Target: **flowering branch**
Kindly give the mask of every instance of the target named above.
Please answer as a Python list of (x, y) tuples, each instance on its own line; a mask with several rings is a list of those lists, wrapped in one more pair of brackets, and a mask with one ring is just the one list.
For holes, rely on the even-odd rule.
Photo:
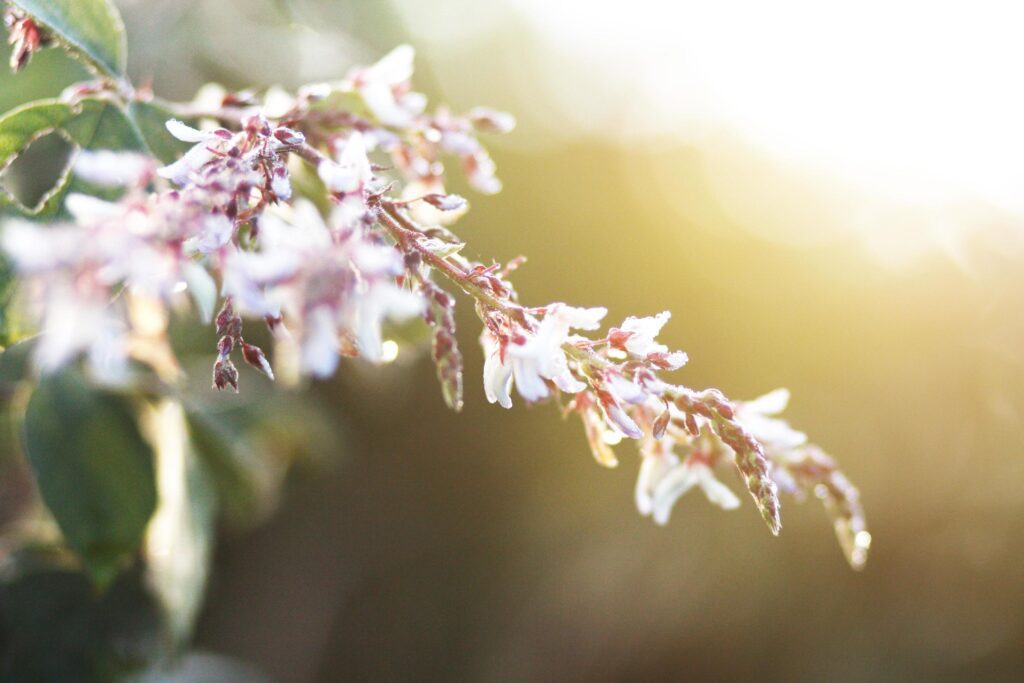
[[(173, 359), (163, 323), (145, 331), (152, 354), (137, 353), (143, 329), (114, 294), (120, 287), (164, 310), (189, 297), (202, 320), (215, 323), (218, 340), (212, 380), (216, 388), (240, 389), (233, 351), (272, 380), (288, 382), (334, 374), (342, 356), (382, 363), (387, 326), (411, 319), (421, 320), (432, 332), (432, 355), (447, 404), (458, 411), (463, 405), (463, 365), (454, 325), (454, 299), (434, 277), (435, 273), (471, 299), (482, 325), (485, 397), (509, 409), (514, 389), (528, 403), (569, 395), (566, 413), (578, 414), (596, 461), (610, 467), (619, 463), (613, 446), (624, 438), (638, 442), (641, 462), (635, 497), (639, 511), (664, 525), (676, 501), (696, 484), (715, 505), (729, 509), (741, 503), (717, 475), (736, 470), (772, 534), (781, 530), (779, 490), (802, 496), (812, 491), (824, 501), (850, 565), (863, 566), (869, 541), (856, 491), (828, 457), (777, 416), (789, 398), (782, 389), (751, 402), (731, 402), (715, 389), (698, 391), (661, 379), (689, 359), (655, 340), (671, 314), (628, 318), (602, 335), (581, 336), (599, 330), (607, 309), (574, 307), (558, 302), (532, 308), (521, 304), (509, 277), (518, 262), (504, 266), (474, 262), (462, 255), (464, 244), (447, 228), (469, 208), (466, 200), (444, 190), (446, 163), (457, 162), (474, 188), (489, 195), (500, 190), (493, 162), (476, 136), (509, 131), (515, 123), (509, 115), (480, 108), (460, 117), (443, 107), (428, 113), (425, 98), (411, 89), (413, 49), (402, 45), (373, 66), (353, 69), (343, 81), (306, 86), (293, 95), (272, 89), (264, 97), (224, 92), (219, 106), (169, 105), (177, 117), (200, 121), (195, 128), (173, 118), (165, 123), (171, 136), (193, 147), (171, 163), (162, 166), (146, 149), (132, 152), (82, 151), (74, 173), (93, 185), (122, 189), (116, 202), (74, 193), (65, 201), (71, 220), (50, 228), (10, 220), (0, 240), (25, 284), (24, 303), (42, 334), (34, 356), (39, 371), (48, 374), (82, 356), (100, 382), (130, 382), (129, 360)], [(262, 321), (274, 336), (273, 354), (268, 355), (242, 338), (243, 319)], [(30, 30), (16, 23), (18, 41), (34, 45)], [(303, 177), (302, 193), (293, 188), (294, 177)]]

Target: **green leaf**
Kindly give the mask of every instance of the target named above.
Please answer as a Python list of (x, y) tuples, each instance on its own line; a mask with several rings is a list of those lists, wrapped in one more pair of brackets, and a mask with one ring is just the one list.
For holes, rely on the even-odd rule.
[[(129, 118), (115, 103), (98, 99), (87, 99), (73, 105), (55, 100), (43, 100), (27, 104), (0, 117), (0, 169), (4, 169), (25, 149), (39, 138), (50, 133), (59, 132), (81, 149), (105, 149), (117, 151), (146, 151), (146, 147)], [(69, 169), (63, 174), (58, 182), (37, 207), (25, 207), (5, 192), (0, 195), (0, 208), (9, 206), (26, 216), (51, 219), (61, 214), (64, 199), (68, 192), (83, 191), (96, 194), (95, 190), (72, 176)]]
[(12, 267), (5, 257), (0, 256), (0, 351), (4, 350), (17, 340), (20, 325), (12, 318), (12, 302), (16, 288), (16, 281)]
[(74, 558), (52, 546), (32, 543), (7, 554), (0, 563), (0, 681), (123, 681), (124, 676), (160, 654), (160, 610), (148, 593), (142, 572), (133, 571), (122, 574), (108, 590), (99, 595), (87, 576), (75, 570)]
[(128, 114), (140, 137), (145, 143), (154, 156), (164, 163), (169, 164), (175, 161), (192, 146), (188, 143), (182, 142), (170, 134), (165, 125), (168, 120), (176, 117), (163, 103), (157, 100), (147, 102), (132, 102), (128, 108)]
[(112, 0), (11, 0), (12, 4), (20, 8), (53, 34), (69, 51), (103, 74), (115, 78), (124, 77), (126, 64), (126, 41), (123, 20)]
[(43, 500), (55, 518), (69, 546), (79, 554), (95, 582), (102, 587), (114, 578), (121, 563), (138, 548), (146, 526), (156, 506), (156, 492), (152, 449), (140, 434), (133, 411), (124, 397), (89, 386), (77, 371), (70, 369), (42, 379), (27, 405), (24, 429), (24, 448), (34, 472)]

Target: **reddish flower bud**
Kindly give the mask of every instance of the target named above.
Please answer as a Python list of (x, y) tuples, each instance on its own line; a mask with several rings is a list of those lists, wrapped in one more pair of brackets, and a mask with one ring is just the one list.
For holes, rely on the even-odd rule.
[(300, 145), (305, 142), (305, 138), (302, 134), (287, 127), (281, 126), (274, 131), (274, 137), (281, 142), (287, 145)]
[(234, 347), (234, 339), (230, 336), (222, 336), (218, 343), (218, 353), (221, 358), (225, 358), (229, 356)]
[(263, 351), (259, 347), (242, 341), (242, 353), (245, 360), (249, 365), (255, 368), (272, 380), (275, 378), (271, 367)]
[(661, 439), (664, 435), (670, 421), (671, 415), (667, 405), (665, 409), (654, 422), (652, 426), (652, 434), (655, 439)]
[(230, 386), (238, 393), (238, 374), (237, 369), (229, 358), (220, 358), (214, 363), (213, 376), (213, 387), (219, 390), (222, 390)]

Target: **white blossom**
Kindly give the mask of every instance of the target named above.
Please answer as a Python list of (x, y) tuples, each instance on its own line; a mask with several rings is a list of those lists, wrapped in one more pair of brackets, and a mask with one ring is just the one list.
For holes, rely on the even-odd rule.
[(414, 49), (408, 45), (402, 45), (395, 48), (373, 65), (359, 71), (355, 79), (356, 87), (364, 102), (381, 124), (397, 127), (408, 127), (412, 122), (412, 118), (421, 111), (425, 102), (419, 99), (396, 96), (396, 88), (408, 82), (413, 73)]
[(209, 145), (219, 145), (225, 141), (215, 133), (200, 131), (174, 119), (169, 119), (165, 125), (168, 131), (176, 138), (184, 142), (195, 143), (193, 147), (178, 160), (157, 170), (160, 176), (166, 178), (179, 185), (184, 185), (192, 174), (216, 157)]
[(736, 419), (765, 449), (775, 453), (781, 454), (803, 445), (807, 442), (806, 434), (793, 429), (784, 419), (774, 417), (785, 410), (790, 397), (789, 391), (783, 387), (750, 401), (738, 402), (736, 408)]
[(317, 169), (318, 174), (329, 190), (334, 193), (348, 193), (358, 191), (373, 178), (372, 168), (367, 155), (363, 137), (359, 132), (355, 131), (348, 138), (341, 151), (337, 162), (327, 159), (322, 160)]
[(134, 152), (115, 152), (107, 150), (93, 151), (83, 150), (76, 156), (73, 166), (74, 173), (91, 184), (106, 187), (130, 187), (142, 185), (150, 178), (156, 169), (154, 162), (149, 156)]
[(485, 329), (481, 337), (485, 360), (483, 372), (485, 393), (487, 400), (491, 403), (497, 403), (508, 410), (513, 406), (510, 394), (512, 383), (512, 366), (502, 358), (502, 349), (499, 342), (489, 330)]
[(660, 356), (666, 369), (673, 370), (680, 368), (687, 362), (687, 355), (683, 352), (678, 351), (670, 353), (668, 347), (655, 341), (658, 334), (671, 317), (671, 312), (663, 311), (655, 316), (643, 317), (628, 317), (621, 326), (620, 331), (627, 334), (624, 344), (625, 350), (629, 353), (639, 358), (646, 358), (655, 354)]
[(635, 494), (637, 507), (642, 515), (652, 517), (656, 523), (663, 525), (667, 523), (674, 505), (686, 493), (695, 486), (699, 486), (711, 503), (727, 510), (740, 506), (740, 500), (730, 489), (716, 478), (713, 470), (705, 461), (690, 457), (682, 462), (671, 451), (671, 441), (667, 436), (663, 441), (668, 440), (667, 448), (660, 452), (644, 454), (637, 481)]
[(400, 322), (422, 314), (425, 303), (421, 297), (410, 291), (402, 289), (390, 282), (384, 281), (377, 281), (356, 297), (352, 305), (351, 320), (351, 328), (354, 332), (360, 355), (367, 360), (377, 363), (382, 361), (382, 346), (381, 327), (384, 320)]
[[(489, 380), (485, 378), (485, 386), (491, 387), (487, 397), (493, 403), (501, 399), (501, 406), (510, 407), (512, 401), (506, 401), (507, 391), (502, 391), (498, 378), (505, 377), (510, 370), (517, 392), (528, 401), (536, 401), (548, 397), (549, 391), (545, 380), (552, 380), (558, 388), (568, 393), (576, 393), (586, 388), (585, 384), (574, 377), (568, 366), (567, 358), (562, 347), (569, 339), (569, 333), (572, 328), (591, 330), (596, 329), (606, 313), (606, 308), (579, 308), (557, 303), (548, 307), (543, 319), (534, 333), (508, 342), (503, 357), (498, 356), (498, 362), (508, 368), (496, 369), (491, 361)], [(496, 354), (490, 353), (487, 358), (494, 359)]]

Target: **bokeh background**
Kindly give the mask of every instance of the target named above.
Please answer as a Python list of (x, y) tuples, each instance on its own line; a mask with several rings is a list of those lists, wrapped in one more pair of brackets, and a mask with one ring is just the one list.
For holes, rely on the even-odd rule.
[[(247, 663), (277, 681), (400, 680), (1019, 680), (1024, 664), (1024, 135), (1017, 68), (1024, 54), (1014, 31), (1021, 23), (1009, 3), (977, 3), (952, 10), (934, 3), (697, 3), (389, 0), (118, 0), (128, 25), (131, 74), (169, 99), (186, 99), (211, 79), (231, 88), (330, 80), (406, 41), (417, 47), (417, 88), (459, 110), (483, 103), (516, 113), (520, 127), (490, 145), (506, 189), (494, 198), (469, 195), (474, 209), (457, 227), (477, 259), (530, 257), (514, 279), (525, 302), (609, 306), (609, 321), (672, 310), (664, 341), (691, 354), (677, 381), (747, 399), (783, 385), (794, 392), (788, 418), (837, 457), (861, 491), (874, 541), (867, 569), (849, 570), (817, 502), (783, 502), (783, 535), (771, 538), (749, 501), (733, 514), (713, 509), (697, 494), (683, 499), (667, 528), (658, 528), (632, 508), (635, 457), (626, 443), (614, 472), (594, 466), (578, 422), (562, 422), (551, 405), (503, 411), (484, 402), (473, 310), (462, 305), (460, 339), (467, 356), (467, 406), (458, 416), (445, 410), (429, 359), (403, 346), (396, 362), (380, 369), (348, 362), (335, 380), (310, 388), (339, 435), (337, 453), (292, 472), (278, 512), (256, 528), (224, 531), (195, 647)], [(3, 108), (59, 90), (81, 74), (53, 50), (0, 90)], [(245, 385), (270, 390), (250, 371)]]

